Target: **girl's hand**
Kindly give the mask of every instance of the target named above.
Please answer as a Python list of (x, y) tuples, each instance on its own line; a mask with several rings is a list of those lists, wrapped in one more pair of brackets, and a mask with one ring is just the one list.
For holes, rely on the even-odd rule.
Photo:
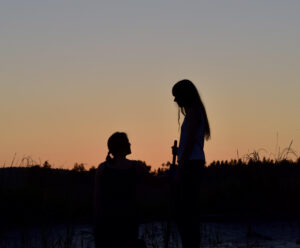
[(181, 177), (182, 179), (181, 174), (181, 172), (179, 168), (178, 168), (175, 173), (173, 177), (173, 182), (176, 186), (177, 185), (181, 183)]
[(178, 161), (178, 168), (181, 169), (183, 165), (183, 160), (182, 159)]

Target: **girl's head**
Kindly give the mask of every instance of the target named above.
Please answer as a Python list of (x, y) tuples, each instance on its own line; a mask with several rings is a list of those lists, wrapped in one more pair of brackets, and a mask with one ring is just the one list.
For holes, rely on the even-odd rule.
[(189, 80), (185, 79), (178, 82), (174, 85), (172, 89), (172, 93), (174, 97), (174, 101), (176, 102), (184, 115), (186, 114), (188, 109), (193, 108), (195, 108), (199, 110), (202, 114), (204, 118), (205, 128), (205, 138), (208, 139), (210, 138), (210, 129), (208, 120), (205, 108), (197, 89), (193, 83)]
[(197, 104), (201, 101), (200, 98), (198, 91), (194, 84), (190, 81), (185, 79), (178, 82), (174, 85), (172, 89), (172, 93), (175, 98), (174, 100), (178, 105), (179, 107), (185, 109), (195, 104)]
[(109, 152), (108, 153), (108, 157), (111, 153), (114, 157), (118, 156), (121, 157), (125, 157), (130, 154), (131, 154), (130, 144), (126, 133), (122, 132), (116, 132), (110, 136), (107, 143)]

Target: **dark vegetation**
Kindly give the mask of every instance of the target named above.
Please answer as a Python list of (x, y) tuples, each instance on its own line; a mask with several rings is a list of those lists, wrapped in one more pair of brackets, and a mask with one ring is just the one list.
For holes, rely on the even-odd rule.
[[(275, 217), (282, 216), (296, 218), (300, 217), (300, 157), (295, 161), (284, 159), (275, 161), (268, 159), (259, 159), (252, 157), (246, 161), (238, 160), (212, 162), (208, 167), (204, 168), (201, 178), (200, 194), (198, 198), (200, 203), (200, 212), (202, 216), (221, 215), (229, 218), (236, 217), (266, 216)], [(75, 164), (73, 170), (59, 169), (52, 169), (50, 163), (46, 162), (42, 165), (32, 165), (25, 167), (8, 167), (0, 168), (0, 226), (30, 225), (37, 224), (78, 223), (92, 223), (92, 208), (94, 177), (96, 169), (92, 167), (89, 171), (85, 169), (83, 164)], [(168, 211), (168, 191), (142, 184), (139, 193), (141, 201), (141, 212), (144, 218), (162, 218)], [(168, 176), (170, 171), (170, 162), (154, 172), (150, 172), (151, 167), (144, 164), (152, 176)]]

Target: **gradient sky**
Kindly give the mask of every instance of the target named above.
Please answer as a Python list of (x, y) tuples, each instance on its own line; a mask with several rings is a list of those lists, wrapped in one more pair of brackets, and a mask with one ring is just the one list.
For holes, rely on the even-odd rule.
[(195, 83), (205, 104), (212, 131), (212, 139), (205, 144), (207, 161), (237, 158), (237, 149), (240, 157), (254, 150), (267, 149), (262, 155), (276, 154), (276, 143), (282, 150), (293, 140), (292, 148), (300, 154), (300, 14), (300, 0), (272, 0), (180, 1), (172, 0), (156, 1), (109, 1), (3, 0), (0, 5), (0, 165), (9, 166), (16, 152), (16, 159), (14, 163), (18, 165), (24, 156), (31, 156), (36, 162), (48, 160), (54, 167), (71, 168), (75, 162), (85, 163), (87, 168), (104, 160), (107, 152), (106, 143), (109, 136), (116, 131), (126, 131), (132, 144), (132, 154), (127, 158), (143, 160), (154, 168), (171, 159), (171, 147), (174, 140), (179, 138), (177, 111), (171, 92), (173, 84), (186, 77)]

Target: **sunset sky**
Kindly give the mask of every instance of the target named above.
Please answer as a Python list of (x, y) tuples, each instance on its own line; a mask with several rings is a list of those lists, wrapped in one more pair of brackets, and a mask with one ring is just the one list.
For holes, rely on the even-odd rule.
[(180, 136), (177, 116), (178, 109), (173, 100), (171, 89), (175, 82), (187, 78), (195, 83), (205, 104), (211, 127), (212, 139), (205, 144), (207, 161), (237, 158), (237, 150), (240, 157), (255, 150), (261, 150), (261, 155), (271, 156), (277, 152), (276, 145), (283, 150), (293, 140), (292, 147), (300, 156), (300, 0), (273, 0), (179, 1), (175, 0), (129, 1), (3, 0), (0, 5), (0, 166), (9, 166), (16, 153), (15, 165), (19, 165), (23, 157), (28, 156), (38, 162), (48, 160), (54, 167), (72, 168), (75, 162), (84, 163), (87, 167), (95, 166), (105, 159), (107, 151), (106, 143), (109, 136), (116, 131), (126, 131), (132, 145), (132, 154), (127, 158), (143, 160), (154, 169), (171, 159), (171, 145)]

